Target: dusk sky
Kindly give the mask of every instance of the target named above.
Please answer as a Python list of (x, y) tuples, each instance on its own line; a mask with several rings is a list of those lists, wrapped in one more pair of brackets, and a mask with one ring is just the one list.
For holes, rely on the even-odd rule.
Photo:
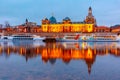
[(0, 24), (4, 24), (5, 21), (7, 21), (12, 25), (16, 25), (24, 23), (26, 18), (28, 18), (29, 21), (33, 22), (37, 22), (37, 24), (41, 24), (41, 20), (45, 18), (46, 16), (49, 19), (52, 15), (53, 13), (56, 18), (58, 22), (62, 21), (62, 19), (66, 17), (70, 17), (72, 21), (83, 21), (87, 15), (88, 13), (88, 9), (91, 5), (93, 12), (93, 14), (97, 21), (97, 24), (100, 25), (104, 25), (109, 26), (117, 24), (120, 24), (120, 0), (0, 0)]

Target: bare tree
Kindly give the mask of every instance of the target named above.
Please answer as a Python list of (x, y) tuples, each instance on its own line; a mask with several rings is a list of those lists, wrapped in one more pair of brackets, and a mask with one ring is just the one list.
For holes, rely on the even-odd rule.
[(3, 26), (4, 25), (0, 24), (0, 28), (3, 28)]

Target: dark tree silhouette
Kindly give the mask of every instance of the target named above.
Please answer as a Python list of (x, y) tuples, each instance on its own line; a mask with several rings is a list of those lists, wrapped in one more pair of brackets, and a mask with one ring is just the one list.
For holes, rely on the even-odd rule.
[(10, 27), (10, 25), (8, 21), (5, 21), (5, 26), (6, 28)]

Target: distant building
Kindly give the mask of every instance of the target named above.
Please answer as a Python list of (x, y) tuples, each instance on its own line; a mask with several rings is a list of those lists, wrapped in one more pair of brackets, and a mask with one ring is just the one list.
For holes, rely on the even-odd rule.
[(110, 32), (110, 28), (106, 26), (98, 26), (94, 28), (94, 32)]
[(41, 30), (40, 25), (38, 25), (34, 22), (29, 22), (27, 18), (25, 22), (25, 23), (21, 25), (19, 25), (15, 28), (16, 30), (16, 32), (23, 32), (27, 33), (32, 32), (41, 32)]
[(120, 25), (117, 25), (109, 27), (111, 28), (111, 32), (120, 33)]
[(34, 22), (29, 22), (27, 18), (26, 21), (23, 25), (25, 25), (31, 27), (38, 25)]
[(2, 27), (3, 29), (3, 25), (1, 24), (0, 24), (0, 32), (4, 31), (3, 30)]
[(96, 25), (96, 20), (95, 20), (93, 15), (92, 14), (92, 10), (90, 6), (88, 13), (88, 17), (87, 15), (85, 22), (72, 22), (70, 18), (69, 17), (65, 17), (62, 21), (63, 22), (57, 22), (56, 18), (54, 16), (50, 17), (50, 19), (45, 18), (45, 19), (42, 20), (42, 25), (41, 25), (43, 33), (44, 32), (93, 32), (94, 30), (94, 25)]

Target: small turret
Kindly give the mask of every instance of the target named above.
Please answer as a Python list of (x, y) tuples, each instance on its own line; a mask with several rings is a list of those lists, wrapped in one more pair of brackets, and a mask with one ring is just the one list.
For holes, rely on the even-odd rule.
[(26, 25), (28, 23), (28, 19), (26, 19)]

